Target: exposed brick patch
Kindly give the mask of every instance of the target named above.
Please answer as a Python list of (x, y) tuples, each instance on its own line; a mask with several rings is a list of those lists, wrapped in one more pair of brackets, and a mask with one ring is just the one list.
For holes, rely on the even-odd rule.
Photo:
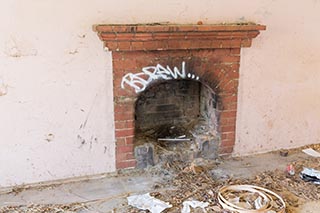
[(130, 120), (125, 120), (127, 121), (116, 121), (115, 124), (115, 128), (116, 130), (125, 129), (133, 129), (134, 127), (134, 121)]
[(133, 148), (133, 144), (129, 144), (129, 145), (120, 146), (119, 144), (117, 147), (117, 153), (132, 153)]
[(115, 115), (115, 120), (118, 121), (133, 120), (134, 118), (134, 114), (133, 112), (129, 112), (123, 111), (125, 112), (116, 112)]
[(233, 144), (232, 146), (226, 147), (221, 147), (220, 150), (220, 154), (221, 156), (230, 155), (233, 151)]
[[(260, 30), (266, 30), (264, 25), (248, 24), (241, 25), (233, 24), (229, 25), (98, 25), (94, 26), (94, 30), (98, 33), (99, 38), (104, 42), (104, 46), (112, 52), (113, 66), (113, 83), (115, 122), (116, 150), (116, 166), (118, 169), (135, 167), (136, 163), (134, 158), (135, 122), (135, 106), (138, 95), (133, 88), (127, 85), (121, 87), (122, 78), (128, 73), (141, 73), (141, 68), (149, 66), (154, 66), (158, 64), (171, 67), (180, 67), (183, 61), (186, 66), (186, 72), (198, 76), (201, 83), (206, 85), (212, 89), (217, 96), (218, 108), (220, 112), (219, 127), (219, 131), (221, 138), (219, 151), (220, 155), (227, 155), (232, 153), (235, 141), (238, 84), (241, 47), (251, 47), (252, 39), (258, 36)], [(162, 110), (174, 112), (173, 104), (160, 103), (157, 107)], [(148, 76), (140, 75), (141, 79), (147, 80)]]
[[(136, 100), (138, 96), (131, 87), (126, 87), (123, 90), (120, 85), (122, 77), (127, 73), (123, 71), (128, 61), (128, 67), (133, 67), (129, 64), (134, 64), (141, 69), (128, 69), (127, 72), (140, 73), (142, 67), (155, 65), (159, 63), (165, 66), (167, 65), (171, 67), (175, 66), (180, 67), (183, 60), (186, 64), (187, 72), (193, 73), (200, 77), (200, 82), (204, 83), (213, 89), (217, 94), (219, 99), (221, 112), (220, 114), (221, 154), (230, 153), (234, 144), (235, 136), (235, 131), (237, 103), (237, 86), (239, 63), (240, 57), (234, 54), (239, 52), (239, 48), (236, 52), (231, 48), (226, 49), (198, 50), (188, 50), (166, 51), (155, 52), (135, 51), (122, 52), (121, 56), (116, 53), (116, 58), (121, 58), (121, 62), (117, 61), (117, 63), (124, 63), (124, 65), (114, 66), (114, 88), (115, 100), (119, 100), (114, 103), (115, 115), (116, 137), (123, 139), (118, 142), (117, 155), (122, 153), (117, 160), (119, 166), (130, 165), (126, 160), (132, 160), (132, 158), (126, 158), (128, 153), (133, 153), (133, 146), (126, 146), (134, 144), (134, 121), (135, 102), (131, 100)], [(171, 109), (169, 105), (163, 105), (161, 109), (166, 110)], [(126, 96), (123, 96), (123, 91), (127, 91)], [(128, 98), (128, 102), (123, 100)]]
[(129, 137), (131, 136), (125, 138), (126, 144), (126, 145), (130, 145), (133, 144), (134, 140), (134, 136)]
[(116, 129), (115, 132), (115, 136), (118, 137), (123, 137), (134, 136), (134, 128), (129, 128), (131, 129), (122, 129), (120, 130)]
[(119, 169), (130, 168), (134, 168), (136, 164), (136, 161), (134, 160), (127, 160), (123, 161), (117, 158), (116, 161), (116, 168)]

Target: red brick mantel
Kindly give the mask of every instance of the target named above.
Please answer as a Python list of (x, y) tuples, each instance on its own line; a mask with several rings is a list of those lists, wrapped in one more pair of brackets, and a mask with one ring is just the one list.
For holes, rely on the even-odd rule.
[[(232, 153), (235, 140), (235, 133), (237, 109), (237, 99), (240, 56), (240, 49), (243, 47), (250, 47), (253, 39), (261, 32), (259, 31), (267, 28), (263, 25), (249, 24), (230, 24), (226, 25), (98, 25), (94, 26), (94, 30), (98, 33), (99, 38), (104, 42), (104, 47), (112, 52), (113, 64), (113, 79), (116, 147), (116, 168), (126, 168), (135, 166), (135, 161), (133, 153), (134, 133), (134, 124), (135, 104), (141, 85), (137, 84), (137, 88), (131, 87), (123, 84), (123, 77), (130, 73), (136, 74), (141, 72), (142, 67), (161, 65), (180, 69), (184, 62), (187, 73), (198, 77), (200, 82), (207, 85), (217, 93), (220, 113), (219, 129), (221, 138), (221, 142), (219, 150), (219, 154), (228, 154)], [(146, 80), (149, 76), (145, 75), (140, 77)]]

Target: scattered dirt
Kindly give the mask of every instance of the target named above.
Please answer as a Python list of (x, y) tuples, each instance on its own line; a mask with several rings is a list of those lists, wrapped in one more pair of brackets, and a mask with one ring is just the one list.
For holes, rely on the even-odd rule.
[[(295, 169), (295, 175), (290, 175), (283, 170), (277, 170), (262, 172), (249, 178), (218, 178), (213, 175), (213, 169), (219, 168), (219, 161), (195, 161), (191, 163), (179, 162), (169, 162), (157, 168), (154, 167), (146, 171), (150, 174), (164, 176), (164, 174), (170, 174), (160, 183), (155, 183), (153, 189), (150, 194), (159, 199), (170, 203), (173, 207), (164, 211), (165, 213), (174, 212), (181, 212), (182, 205), (183, 201), (190, 200), (196, 200), (210, 203), (209, 207), (206, 208), (207, 212), (228, 213), (230, 211), (223, 210), (219, 204), (217, 198), (217, 192), (222, 186), (238, 184), (248, 184), (263, 187), (273, 191), (283, 198), (287, 206), (286, 213), (304, 212), (313, 213), (318, 212), (320, 196), (320, 185), (316, 185), (310, 182), (306, 182), (300, 178), (299, 174), (303, 167), (308, 167), (320, 170), (320, 158), (306, 158), (308, 159), (298, 160), (291, 163)], [(86, 203), (75, 203), (67, 205), (46, 205), (14, 206), (0, 208), (0, 212), (18, 213), (23, 212), (49, 213), (78, 212), (86, 209)], [(121, 212), (131, 213), (146, 212), (125, 204), (114, 210), (114, 213)], [(302, 148), (299, 149), (289, 150), (289, 155), (293, 153), (300, 152)], [(310, 146), (319, 151), (320, 145)], [(131, 175), (125, 173), (122, 175)], [(195, 210), (194, 212), (203, 212)]]
[[(292, 162), (296, 172), (294, 175), (290, 175), (282, 170), (278, 170), (262, 172), (251, 178), (229, 178), (225, 180), (215, 179), (212, 177), (211, 170), (212, 164), (208, 167), (209, 164), (199, 165), (192, 164), (183, 166), (183, 162), (172, 162), (171, 165), (167, 165), (165, 169), (174, 170), (176, 174), (173, 179), (161, 185), (157, 184), (157, 186), (151, 194), (158, 199), (168, 202), (173, 205), (173, 207), (164, 211), (165, 212), (181, 212), (182, 204), (184, 200), (197, 200), (211, 203), (207, 209), (208, 212), (213, 212), (228, 213), (228, 211), (222, 209), (219, 204), (217, 198), (217, 192), (222, 186), (238, 184), (248, 184), (263, 187), (273, 191), (283, 198), (287, 206), (286, 212), (289, 213), (302, 212), (298, 209), (305, 204), (314, 201), (320, 200), (320, 185), (316, 185), (312, 183), (306, 182), (300, 178), (299, 173), (304, 167), (314, 168), (315, 169), (320, 170), (320, 158), (310, 158), (307, 160)], [(129, 206), (124, 210), (116, 211), (119, 212), (124, 212), (137, 213), (142, 211)], [(302, 148), (290, 150), (289, 153), (301, 152)], [(320, 145), (307, 146), (320, 151)], [(172, 188), (169, 190), (163, 190), (167, 188)], [(311, 210), (307, 212), (313, 213)], [(318, 211), (315, 209), (314, 213)]]
[[(306, 202), (311, 201), (319, 200), (320, 196), (320, 187), (313, 184), (305, 182), (298, 177), (298, 175), (288, 177), (283, 171), (275, 171), (262, 173), (251, 179), (231, 179), (224, 181), (214, 180), (205, 172), (197, 173), (181, 171), (173, 180), (162, 187), (174, 186), (176, 189), (159, 192), (156, 190), (150, 194), (161, 200), (169, 202), (174, 206), (165, 212), (180, 212), (183, 201), (190, 199), (208, 202), (210, 203), (209, 208), (207, 208), (208, 212), (227, 212), (221, 209), (218, 203), (217, 196), (218, 189), (222, 186), (237, 184), (248, 184), (260, 186), (271, 190), (280, 195), (285, 201), (288, 207), (286, 213), (297, 212), (297, 207)], [(128, 206), (128, 212), (138, 212), (140, 211)]]
[(4, 207), (0, 208), (0, 212), (7, 213), (74, 213), (84, 209), (86, 209), (85, 205), (81, 203), (71, 203), (73, 204), (63, 205), (55, 205), (51, 204), (45, 205), (34, 205), (36, 204), (25, 206), (12, 206)]

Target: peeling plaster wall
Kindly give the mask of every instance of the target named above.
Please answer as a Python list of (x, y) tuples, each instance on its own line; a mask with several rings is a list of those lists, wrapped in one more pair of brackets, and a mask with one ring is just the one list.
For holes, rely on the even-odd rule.
[(242, 50), (242, 55), (240, 71), (239, 102), (235, 154), (240, 155), (266, 151), (278, 148), (293, 147), (320, 142), (320, 111), (319, 107), (320, 103), (320, 59), (320, 31), (317, 27), (320, 17), (320, 2), (316, 0), (299, 1), (279, 0), (242, 1), (234, 0), (209, 0), (197, 1), (165, 0), (161, 1), (139, 0), (120, 0), (116, 1), (106, 0), (79, 1), (53, 0), (40, 1), (36, 0), (12, 0), (0, 2), (0, 147), (0, 186), (6, 186), (109, 172), (115, 170), (111, 53), (103, 51), (101, 42), (91, 28), (92, 24), (105, 23), (139, 23), (154, 22), (197, 23), (200, 19), (205, 23), (238, 22), (252, 21), (267, 25), (267, 30), (254, 40), (251, 48)]

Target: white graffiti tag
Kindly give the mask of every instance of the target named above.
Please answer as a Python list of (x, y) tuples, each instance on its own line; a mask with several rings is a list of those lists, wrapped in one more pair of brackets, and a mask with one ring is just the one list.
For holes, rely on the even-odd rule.
[(195, 74), (188, 73), (188, 75), (186, 75), (185, 68), (185, 62), (182, 62), (182, 66), (181, 71), (176, 67), (173, 68), (173, 71), (168, 65), (166, 68), (159, 64), (155, 66), (151, 66), (142, 68), (142, 72), (140, 73), (132, 74), (134, 73), (129, 73), (122, 77), (121, 88), (124, 89), (124, 85), (127, 84), (133, 88), (134, 88), (136, 93), (138, 93), (144, 91), (148, 85), (150, 83), (155, 80), (160, 79), (166, 80), (177, 79), (179, 78), (184, 79), (187, 77), (192, 79), (199, 80), (199, 77), (194, 75)]

